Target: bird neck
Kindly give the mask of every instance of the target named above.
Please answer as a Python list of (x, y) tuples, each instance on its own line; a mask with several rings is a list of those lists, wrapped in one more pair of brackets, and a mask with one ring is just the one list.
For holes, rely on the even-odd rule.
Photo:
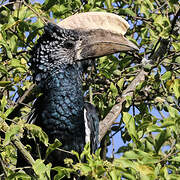
[(81, 68), (79, 68), (76, 64), (72, 64), (70, 65), (64, 65), (64, 66), (60, 68), (54, 69), (50, 72), (49, 72), (48, 76), (44, 82), (43, 80), (43, 90), (45, 90), (47, 94), (47, 92), (55, 91), (58, 92), (65, 92), (69, 91), (69, 93), (72, 93), (72, 96), (79, 91), (81, 92), (79, 95), (83, 96), (82, 95), (82, 88), (81, 75), (82, 73)]
[[(80, 73), (81, 71), (78, 66), (79, 65), (69, 65), (62, 67), (64, 68), (55, 69), (48, 73), (46, 80), (42, 81), (43, 83), (42, 89), (43, 95), (39, 97), (39, 101), (37, 101), (36, 109), (37, 113), (35, 124), (40, 126), (46, 132), (49, 137), (50, 143), (53, 143), (57, 137), (63, 145), (60, 147), (66, 150), (75, 150), (80, 153), (82, 151), (85, 144), (85, 138), (83, 135), (85, 134), (84, 115), (84, 103), (83, 99), (81, 77)], [(59, 157), (61, 160), (68, 156), (66, 155), (60, 154)]]
[(82, 90), (82, 86), (79, 69), (77, 65), (69, 65), (62, 68), (57, 71), (53, 70), (48, 76), (44, 84), (44, 88), (42, 89), (43, 93), (43, 102), (41, 112), (41, 122), (38, 123), (45, 128), (45, 132), (49, 134), (58, 132), (58, 133), (62, 130), (66, 130), (71, 132), (71, 133), (75, 132), (79, 129), (84, 129), (84, 117), (83, 119), (84, 104)]

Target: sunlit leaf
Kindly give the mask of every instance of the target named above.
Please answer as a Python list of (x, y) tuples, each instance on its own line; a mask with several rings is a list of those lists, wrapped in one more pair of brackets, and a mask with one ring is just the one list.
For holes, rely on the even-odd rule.
[(171, 106), (167, 106), (169, 112), (171, 117), (176, 117), (180, 116), (178, 110)]
[(45, 178), (48, 177), (50, 178), (50, 174), (51, 164), (49, 164), (45, 165), (43, 160), (39, 159), (38, 158), (32, 166), (34, 171), (39, 177), (38, 179), (41, 180), (47, 179)]
[(124, 78), (122, 78), (117, 82), (117, 86), (118, 85), (120, 89), (122, 89), (124, 82)]
[(4, 112), (5, 111), (5, 107), (7, 103), (6, 97), (4, 96), (3, 96), (1, 101), (1, 105), (0, 108), (1, 106), (1, 111)]
[(8, 176), (7, 180), (17, 179), (30, 180), (31, 180), (31, 177), (28, 175), (22, 172), (16, 172), (12, 174), (13, 175)]
[(63, 144), (57, 139), (55, 139), (54, 143), (49, 145), (47, 150), (46, 151), (46, 159), (51, 152), (52, 154), (52, 150), (53, 151), (57, 148), (61, 146)]
[(0, 81), (0, 87), (5, 87), (13, 82), (9, 81)]
[(174, 82), (173, 88), (175, 95), (177, 99), (180, 97), (180, 79), (175, 79)]
[(8, 129), (5, 136), (5, 141), (4, 139), (3, 145), (5, 145), (5, 146), (9, 144), (11, 140), (11, 138), (15, 135), (17, 135), (20, 131), (21, 127), (18, 125), (16, 125), (12, 124)]
[(168, 71), (164, 73), (161, 77), (162, 80), (167, 80), (171, 78), (172, 74), (172, 72)]
[(40, 127), (33, 124), (26, 124), (25, 126), (32, 134), (33, 135), (36, 137), (38, 137), (41, 142), (43, 142), (47, 147), (48, 143), (48, 136), (47, 135)]
[(156, 142), (155, 147), (156, 152), (158, 152), (162, 146), (165, 142), (166, 141), (171, 137), (171, 135), (170, 131), (166, 130), (165, 130), (161, 132), (158, 137), (155, 141)]
[(116, 97), (118, 95), (118, 91), (116, 87), (113, 83), (111, 83), (110, 88), (112, 92), (113, 97)]
[(135, 125), (135, 121), (133, 117), (134, 116), (132, 116), (128, 113), (127, 112), (123, 112), (123, 120), (126, 125), (126, 129), (127, 128), (130, 135), (134, 140), (134, 138), (137, 139), (138, 138), (136, 129)]

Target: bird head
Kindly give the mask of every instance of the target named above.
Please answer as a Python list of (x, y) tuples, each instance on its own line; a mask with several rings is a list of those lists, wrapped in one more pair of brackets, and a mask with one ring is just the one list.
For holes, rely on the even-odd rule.
[(59, 27), (64, 28), (69, 30), (73, 30), (79, 32), (79, 38), (74, 44), (74, 50), (75, 54), (74, 59), (77, 60), (86, 60), (84, 59), (99, 57), (115, 53), (122, 51), (129, 51), (138, 50), (137, 46), (130, 41), (126, 38), (125, 39), (124, 35), (129, 27), (129, 24), (121, 17), (117, 15), (111, 13), (99, 12), (86, 12), (88, 13), (84, 13), (76, 14), (65, 19), (59, 23), (58, 24)]
[(39, 38), (38, 42), (35, 46), (31, 52), (31, 56), (32, 56), (30, 61), (31, 65), (31, 69), (35, 71), (35, 80), (40, 82), (42, 78), (45, 79), (47, 75), (46, 71), (51, 71), (60, 67), (62, 68), (64, 65), (76, 63), (76, 62), (103, 56), (115, 53), (122, 51), (131, 51), (138, 50), (137, 46), (127, 39), (124, 35), (129, 27), (129, 24), (121, 17), (117, 15), (111, 13), (97, 12), (90, 12), (84, 13), (76, 14), (65, 19), (56, 25), (57, 24), (48, 23), (44, 28), (44, 34)]

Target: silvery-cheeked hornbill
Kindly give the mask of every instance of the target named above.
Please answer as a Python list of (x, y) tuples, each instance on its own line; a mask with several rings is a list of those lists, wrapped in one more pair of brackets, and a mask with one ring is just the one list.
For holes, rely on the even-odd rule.
[[(58, 24), (57, 25), (49, 23), (44, 28), (44, 34), (39, 39), (37, 43), (31, 52), (30, 66), (33, 72), (34, 79), (40, 88), (42, 93), (42, 94), (35, 102), (33, 112), (30, 118), (31, 122), (41, 127), (48, 134), (51, 144), (57, 138), (62, 144), (61, 148), (68, 151), (73, 150), (81, 153), (86, 143), (90, 142), (92, 153), (96, 150), (98, 143), (98, 139), (99, 121), (93, 105), (84, 102), (83, 97), (81, 78), (84, 68), (83, 62), (91, 61), (98, 57), (123, 51), (130, 51), (135, 50), (138, 48), (123, 36), (126, 32), (129, 26), (127, 22), (124, 19), (117, 15), (109, 13), (97, 12), (84, 13), (76, 14), (65, 19)], [(60, 151), (56, 151), (50, 154), (49, 160), (54, 166), (63, 164), (64, 158), (69, 157), (67, 153)]]

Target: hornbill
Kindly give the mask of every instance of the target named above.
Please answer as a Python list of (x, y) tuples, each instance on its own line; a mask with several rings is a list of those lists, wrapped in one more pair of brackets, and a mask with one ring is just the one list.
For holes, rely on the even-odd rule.
[[(81, 82), (82, 74), (85, 70), (85, 64), (95, 59), (95, 58), (123, 51), (131, 51), (139, 49), (134, 44), (124, 37), (125, 34), (129, 26), (125, 20), (119, 16), (111, 13), (97, 12), (87, 12), (73, 15), (63, 20), (58, 24), (48, 23), (44, 28), (44, 34), (39, 39), (37, 43), (34, 47), (31, 52), (30, 67), (33, 72), (33, 76), (35, 81), (41, 90), (42, 94), (36, 101), (33, 108), (32, 113), (29, 119), (31, 122), (41, 127), (47, 134), (51, 144), (57, 138), (62, 144), (61, 148), (68, 151), (74, 150), (81, 154), (86, 143), (90, 142), (92, 153), (96, 150), (98, 143), (98, 139), (99, 121), (94, 106), (89, 103), (84, 102)], [(56, 150), (55, 152), (51, 153), (48, 159), (54, 166), (63, 164), (65, 158), (70, 157), (68, 153)]]

